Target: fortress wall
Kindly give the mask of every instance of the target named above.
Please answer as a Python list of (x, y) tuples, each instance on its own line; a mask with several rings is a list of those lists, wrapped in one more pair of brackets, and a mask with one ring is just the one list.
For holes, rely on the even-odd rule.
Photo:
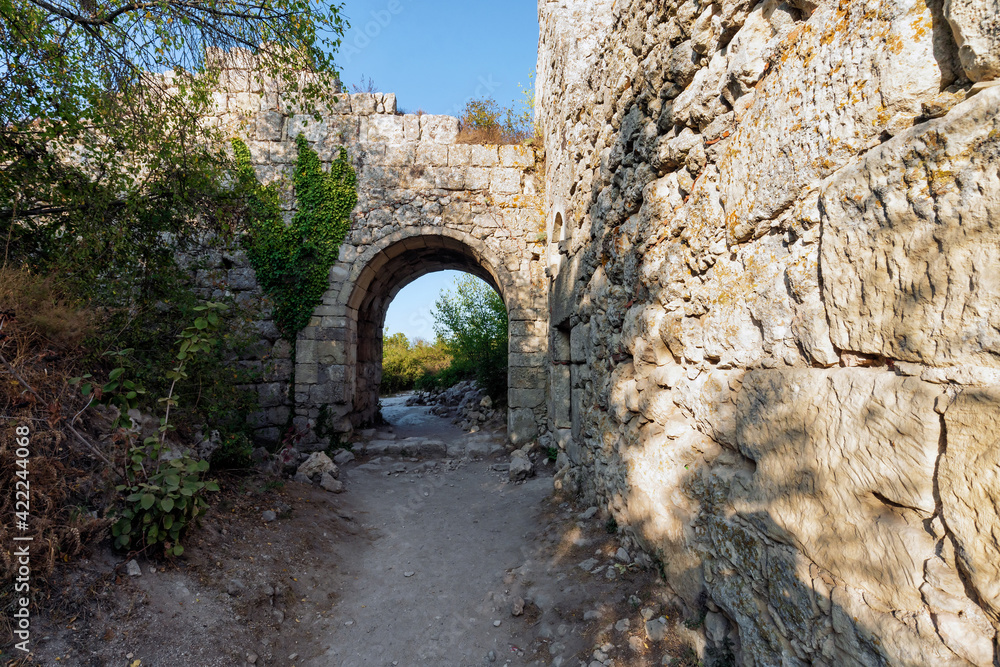
[(578, 491), (610, 511), (630, 540), (658, 558), (679, 605), (704, 622), (700, 650), (718, 656), (730, 649), (744, 665), (996, 665), (1000, 610), (1000, 450), (994, 425), (1000, 404), (1000, 86), (1000, 8), (994, 0), (790, 1), (691, 0), (592, 2), (540, 1), (539, 118), (545, 135), (551, 366), (549, 424), (570, 462), (556, 478), (559, 488)]

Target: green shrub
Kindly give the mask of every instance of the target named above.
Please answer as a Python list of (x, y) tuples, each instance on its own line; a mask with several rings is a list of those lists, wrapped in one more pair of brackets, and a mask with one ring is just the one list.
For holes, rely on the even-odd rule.
[(382, 378), (380, 389), (381, 394), (390, 394), (414, 388), (417, 382), (427, 376), (433, 375), (448, 367), (451, 362), (451, 357), (445, 348), (443, 341), (439, 341), (432, 345), (419, 339), (411, 344), (403, 333), (384, 335), (383, 344)]
[[(141, 443), (137, 443), (133, 434), (125, 432), (129, 443), (124, 466), (125, 483), (117, 486), (116, 490), (125, 494), (122, 507), (117, 511), (112, 533), (116, 548), (131, 550), (161, 547), (167, 555), (177, 556), (184, 552), (179, 540), (187, 526), (207, 509), (206, 492), (219, 491), (218, 483), (202, 480), (203, 474), (209, 470), (209, 461), (196, 460), (185, 453), (164, 461), (168, 446), (165, 435), (176, 428), (171, 421), (171, 411), (178, 406), (177, 387), (189, 379), (189, 368), (193, 361), (212, 350), (217, 344), (216, 334), (222, 325), (221, 315), (229, 309), (224, 304), (210, 302), (194, 309), (198, 317), (179, 334), (180, 345), (174, 357), (175, 365), (163, 375), (169, 386), (168, 392), (155, 402), (163, 411), (157, 436), (148, 437)], [(98, 387), (88, 375), (72, 379), (71, 383), (80, 385), (82, 394), (106, 405), (118, 407), (121, 412), (115, 426), (119, 425), (126, 419), (125, 412), (134, 407), (139, 397), (147, 393), (142, 385), (129, 377), (125, 367), (117, 367), (108, 375), (108, 381)], [(126, 356), (124, 352), (114, 355), (120, 359)]]
[(454, 292), (443, 292), (434, 309), (435, 330), (452, 357), (456, 372), (471, 371), (480, 386), (495, 400), (505, 400), (507, 392), (508, 325), (506, 308), (498, 293), (479, 278), (467, 275), (456, 280)]

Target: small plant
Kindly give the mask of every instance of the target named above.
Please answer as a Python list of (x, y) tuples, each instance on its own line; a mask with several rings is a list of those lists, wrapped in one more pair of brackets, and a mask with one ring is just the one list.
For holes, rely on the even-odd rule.
[(195, 309), (201, 315), (180, 334), (181, 344), (176, 356), (177, 364), (164, 375), (171, 383), (167, 396), (158, 401), (164, 408), (157, 436), (149, 436), (140, 444), (132, 444), (127, 453), (125, 471), (126, 483), (117, 486), (116, 490), (126, 494), (123, 509), (118, 512), (112, 531), (115, 547), (122, 549), (149, 548), (161, 545), (166, 555), (179, 557), (184, 551), (179, 539), (187, 526), (207, 510), (206, 493), (220, 490), (217, 482), (202, 479), (210, 464), (183, 454), (164, 460), (167, 451), (166, 434), (174, 428), (170, 422), (170, 410), (177, 405), (174, 391), (178, 383), (188, 377), (186, 370), (189, 362), (194, 356), (210, 350), (217, 342), (213, 335), (221, 323), (220, 314), (228, 309), (224, 304), (210, 302)]
[(377, 85), (370, 76), (366, 79), (364, 75), (362, 74), (360, 82), (356, 84), (351, 84), (351, 88), (354, 93), (373, 93), (380, 92)]
[(609, 517), (605, 523), (605, 529), (608, 534), (617, 534), (618, 530), (618, 525), (616, 520), (613, 515)]
[(461, 143), (478, 144), (521, 144), (535, 136), (533, 124), (525, 111), (518, 111), (513, 107), (502, 107), (494, 100), (490, 98), (468, 100), (460, 118), (460, 131), (457, 141)]
[[(95, 385), (92, 374), (87, 374), (69, 379), (69, 385), (80, 385), (81, 394), (91, 400), (89, 404), (95, 401), (102, 404), (117, 407), (119, 412), (112, 424), (112, 428), (117, 428), (123, 424), (129, 411), (138, 408), (140, 397), (147, 392), (137, 380), (126, 377), (126, 366), (119, 366), (112, 369), (108, 377), (108, 381), (102, 385)], [(116, 358), (123, 364), (133, 349), (123, 349), (125, 350), (105, 352), (105, 356)]]
[(549, 461), (554, 463), (558, 459), (559, 449), (556, 447), (550, 447), (552, 446), (546, 448), (546, 456)]

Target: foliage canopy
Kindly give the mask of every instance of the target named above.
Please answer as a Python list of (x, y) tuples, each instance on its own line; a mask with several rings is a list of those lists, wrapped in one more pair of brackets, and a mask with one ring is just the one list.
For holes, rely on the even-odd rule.
[(216, 129), (201, 119), (211, 109), (212, 93), (219, 81), (219, 49), (239, 49), (265, 84), (269, 79), (298, 94), (307, 108), (328, 91), (332, 77), (299, 76), (303, 71), (333, 72), (332, 56), (346, 27), (337, 4), (325, 6), (301, 0), (271, 0), (263, 4), (249, 0), (162, 0), (147, 3), (122, 0), (0, 0), (0, 163), (0, 224), (4, 233), (4, 264), (14, 262), (45, 270), (58, 270), (84, 287), (98, 289), (114, 281), (121, 289), (100, 295), (127, 302), (145, 296), (197, 220), (200, 231), (232, 231), (240, 198), (223, 186), (229, 164)]
[(453, 356), (455, 364), (470, 371), (485, 390), (495, 399), (505, 399), (507, 386), (508, 328), (507, 310), (499, 294), (482, 280), (471, 275), (466, 275), (456, 280), (453, 291), (442, 293), (433, 312), (435, 331), (444, 342), (447, 350)]

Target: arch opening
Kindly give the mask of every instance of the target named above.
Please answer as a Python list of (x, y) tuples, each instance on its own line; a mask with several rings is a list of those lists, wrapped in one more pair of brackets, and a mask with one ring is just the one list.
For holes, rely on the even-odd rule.
[(379, 392), (382, 376), (383, 333), (389, 306), (400, 290), (424, 275), (445, 270), (461, 271), (480, 278), (498, 293), (509, 311), (512, 305), (511, 280), (504, 269), (498, 268), (482, 250), (447, 236), (422, 236), (403, 240), (377, 253), (360, 272), (349, 299), (349, 326), (353, 323), (354, 330), (351, 341), (355, 350), (355, 378), (350, 417), (351, 425), (355, 428), (372, 423), (377, 416)]

